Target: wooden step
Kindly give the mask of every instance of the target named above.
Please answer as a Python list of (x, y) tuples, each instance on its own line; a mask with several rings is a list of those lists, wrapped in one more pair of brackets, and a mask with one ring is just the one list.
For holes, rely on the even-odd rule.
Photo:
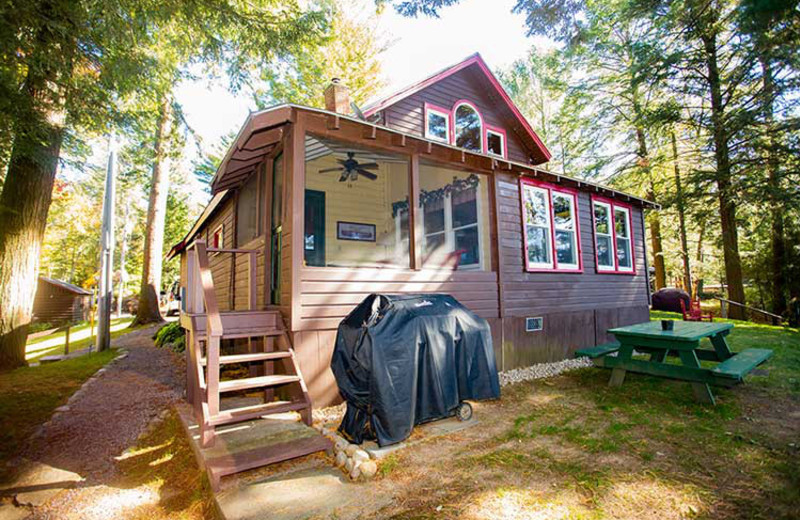
[(219, 382), (219, 393), (229, 392), (254, 388), (258, 388), (278, 386), (290, 383), (300, 382), (301, 378), (293, 375), (270, 375), (261, 377), (246, 378)]
[[(254, 353), (230, 355), (226, 355), (220, 356), (220, 365), (226, 364), (243, 363), (263, 361), (268, 361), (292, 357), (289, 351), (277, 351), (266, 353), (262, 352), (258, 353)], [(203, 357), (200, 361), (204, 367), (207, 363), (207, 358)]]
[(217, 415), (209, 418), (208, 425), (216, 426), (254, 419), (262, 416), (297, 411), (307, 408), (309, 404), (304, 402), (282, 401), (276, 401), (268, 403), (262, 403), (255, 405), (225, 410), (220, 411)]
[(328, 450), (332, 447), (331, 441), (321, 435), (317, 434), (305, 438), (293, 440), (278, 444), (273, 444), (238, 453), (232, 453), (228, 455), (215, 458), (209, 458), (204, 462), (209, 473), (212, 488), (218, 490), (221, 477), (237, 473), (321, 451)]

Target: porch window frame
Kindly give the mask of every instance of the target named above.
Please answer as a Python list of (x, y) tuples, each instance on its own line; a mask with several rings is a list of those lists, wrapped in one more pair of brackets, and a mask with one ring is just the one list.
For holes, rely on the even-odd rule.
[[(453, 227), (453, 218), (452, 195), (447, 193), (443, 198), (444, 222), (444, 230), (431, 233), (425, 233), (425, 218), (424, 205), (420, 209), (419, 215), (421, 223), (420, 228), (422, 231), (419, 244), (424, 255), (426, 251), (427, 237), (430, 236), (443, 234), (445, 239), (445, 247), (451, 252), (456, 252), (456, 232), (462, 230), (476, 228), (478, 232), (478, 249), (479, 261), (476, 263), (462, 265), (459, 261), (458, 271), (484, 271), (486, 263), (484, 251), (485, 241), (484, 233), (481, 232), (481, 222), (485, 210), (481, 202), (480, 184), (475, 189), (476, 215), (476, 219), (475, 223), (465, 225), (457, 227)], [(477, 175), (482, 175), (477, 172), (471, 172)], [(423, 268), (425, 268), (423, 261)]]
[[(595, 251), (595, 260), (596, 270), (598, 274), (619, 274), (632, 276), (637, 274), (633, 222), (633, 210), (632, 206), (615, 200), (593, 195), (591, 198), (592, 231)], [(601, 268), (598, 257), (598, 251), (595, 212), (595, 204), (600, 204), (609, 208), (609, 224), (611, 231), (612, 257), (614, 261), (613, 269), (605, 266)], [(627, 215), (627, 222), (629, 235), (628, 239), (630, 246), (631, 268), (620, 268), (617, 252), (617, 246), (616, 219), (615, 213), (618, 209), (624, 211)]]
[[(523, 265), (526, 272), (534, 273), (539, 272), (579, 274), (583, 273), (583, 264), (580, 225), (580, 213), (578, 201), (578, 190), (526, 178), (520, 178), (520, 218), (522, 227), (523, 249)], [(546, 193), (546, 201), (548, 208), (548, 235), (550, 251), (550, 263), (533, 263), (528, 261), (528, 243), (527, 224), (525, 218), (524, 198), (526, 186)], [(562, 264), (563, 268), (559, 266), (555, 240), (556, 228), (553, 204), (553, 192), (572, 198), (573, 218), (575, 224), (573, 244), (576, 246), (577, 264)]]

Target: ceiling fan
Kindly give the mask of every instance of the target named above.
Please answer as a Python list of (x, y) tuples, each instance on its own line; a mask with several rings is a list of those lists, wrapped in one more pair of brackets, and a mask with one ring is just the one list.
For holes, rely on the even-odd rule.
[(368, 170), (378, 168), (379, 164), (375, 162), (365, 163), (359, 163), (355, 158), (356, 152), (347, 152), (347, 159), (335, 159), (342, 166), (320, 170), (319, 173), (341, 172), (339, 182), (356, 181), (359, 175), (363, 176), (371, 180), (376, 180), (378, 175)]

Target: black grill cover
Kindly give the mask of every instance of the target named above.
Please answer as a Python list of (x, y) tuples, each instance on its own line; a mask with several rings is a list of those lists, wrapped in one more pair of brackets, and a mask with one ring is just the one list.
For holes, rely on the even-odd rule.
[(356, 307), (339, 325), (331, 365), (340, 391), (347, 404), (346, 414), (338, 430), (349, 440), (359, 444), (365, 440), (376, 440), (381, 447), (407, 439), (415, 425), (453, 415), (461, 401), (499, 398), (500, 390), (489, 324), (474, 314), (449, 295), (393, 295), (372, 294)]

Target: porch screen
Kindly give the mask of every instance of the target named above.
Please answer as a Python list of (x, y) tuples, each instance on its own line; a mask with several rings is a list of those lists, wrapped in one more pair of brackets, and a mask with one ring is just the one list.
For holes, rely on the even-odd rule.
[(424, 232), (422, 240), (423, 263), (425, 267), (442, 268), (456, 268), (460, 270), (491, 270), (490, 260), (488, 184), (484, 175), (451, 169), (432, 163), (422, 162), (420, 166), (420, 194), (422, 225)]
[(409, 164), (405, 157), (329, 139), (307, 135), (305, 144), (304, 245), (304, 261), (307, 266), (351, 267), (406, 267), (410, 266), (409, 245), (409, 222), (407, 208), (409, 193)]

